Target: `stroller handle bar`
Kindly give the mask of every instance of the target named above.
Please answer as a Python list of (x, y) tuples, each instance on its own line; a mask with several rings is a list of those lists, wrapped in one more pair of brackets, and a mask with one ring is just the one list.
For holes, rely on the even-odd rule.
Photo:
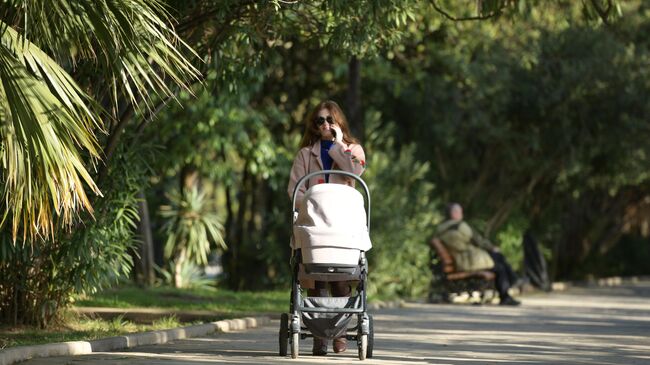
[(296, 212), (296, 200), (298, 192), (300, 187), (306, 183), (311, 177), (319, 175), (330, 174), (337, 175), (341, 175), (353, 178), (362, 185), (366, 197), (367, 205), (366, 209), (367, 219), (367, 228), (370, 232), (370, 213), (371, 203), (369, 189), (365, 181), (361, 179), (358, 175), (346, 171), (336, 170), (322, 170), (320, 171), (313, 172), (304, 176), (299, 180), (294, 188), (292, 199), (292, 212)]

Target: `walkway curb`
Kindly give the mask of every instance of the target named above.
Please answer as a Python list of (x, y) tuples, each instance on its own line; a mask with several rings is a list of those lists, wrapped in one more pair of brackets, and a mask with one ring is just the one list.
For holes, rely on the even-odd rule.
[(152, 331), (89, 341), (76, 341), (30, 346), (21, 346), (10, 348), (0, 351), (0, 365), (9, 365), (32, 358), (89, 354), (95, 352), (103, 352), (128, 348), (145, 345), (162, 344), (175, 340), (200, 336), (212, 333), (226, 332), (259, 327), (270, 323), (270, 317), (247, 317), (239, 319), (225, 320), (203, 324), (158, 331)]

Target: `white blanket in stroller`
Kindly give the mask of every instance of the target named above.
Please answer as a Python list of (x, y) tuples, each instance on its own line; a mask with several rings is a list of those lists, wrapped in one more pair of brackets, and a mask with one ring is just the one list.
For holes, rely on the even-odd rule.
[(312, 187), (306, 192), (299, 208), (299, 212), (293, 228), (295, 241), (292, 248), (302, 250), (303, 263), (339, 264), (354, 265), (358, 263), (360, 251), (367, 251), (372, 247), (366, 223), (366, 213), (362, 194), (353, 188), (342, 184), (319, 184)]

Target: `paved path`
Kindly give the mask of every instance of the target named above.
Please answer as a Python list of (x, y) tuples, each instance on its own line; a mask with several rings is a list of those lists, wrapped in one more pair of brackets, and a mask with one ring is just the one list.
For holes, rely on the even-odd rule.
[[(382, 310), (375, 313), (375, 357), (364, 364), (640, 364), (650, 364), (650, 282), (613, 288), (573, 289), (567, 292), (526, 296), (522, 307), (514, 308), (495, 306), (408, 304), (405, 308)], [(133, 365), (143, 364), (186, 365), (209, 364), (346, 364), (358, 362), (355, 346), (343, 354), (331, 354), (323, 358), (309, 357), (310, 342), (301, 340), (302, 356), (296, 360), (276, 356), (278, 321), (274, 321), (271, 326), (235, 333), (228, 333), (180, 341), (164, 345), (138, 347), (129, 351), (68, 357), (37, 359), (22, 363), (28, 365), (52, 364)]]

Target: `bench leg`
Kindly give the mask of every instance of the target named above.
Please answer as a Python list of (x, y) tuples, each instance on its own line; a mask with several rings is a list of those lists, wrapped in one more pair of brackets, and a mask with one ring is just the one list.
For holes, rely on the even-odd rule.
[(449, 291), (445, 289), (443, 290), (433, 291), (433, 290), (429, 292), (428, 298), (428, 302), (431, 303), (450, 303), (449, 292)]

